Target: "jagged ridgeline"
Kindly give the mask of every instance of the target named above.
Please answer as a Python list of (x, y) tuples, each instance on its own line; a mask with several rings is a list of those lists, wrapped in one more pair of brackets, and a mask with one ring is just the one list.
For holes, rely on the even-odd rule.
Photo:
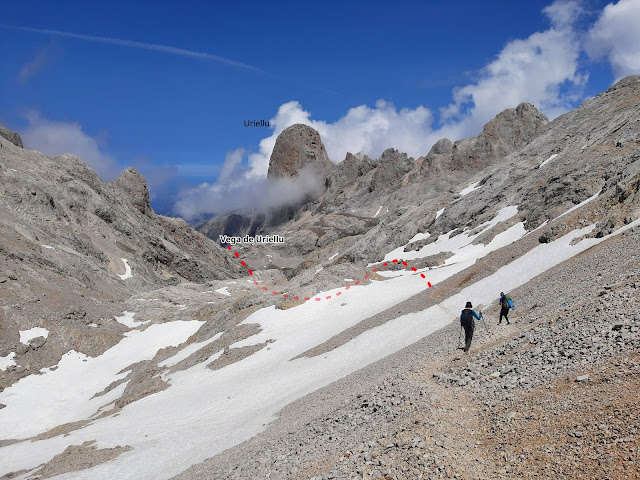
[[(519, 205), (518, 215), (513, 221), (526, 220), (526, 230), (534, 230), (544, 222), (600, 192), (602, 198), (611, 196), (606, 205), (586, 221), (597, 221), (596, 235), (608, 232), (636, 215), (632, 194), (635, 180), (638, 133), (637, 115), (638, 77), (632, 76), (622, 80), (610, 89), (551, 122), (531, 104), (525, 103), (502, 112), (486, 124), (479, 136), (454, 142), (442, 138), (423, 156), (414, 159), (390, 147), (377, 159), (350, 153), (338, 164), (330, 164), (318, 132), (305, 125), (293, 125), (280, 133), (270, 160), (268, 181), (285, 177), (292, 178), (311, 168), (316, 176), (315, 188), (301, 200), (272, 209), (240, 210), (217, 216), (199, 226), (198, 230), (217, 242), (220, 235), (236, 236), (278, 233), (287, 241), (275, 251), (280, 255), (301, 262), (306, 255), (329, 256), (337, 251), (347, 260), (373, 262), (384, 256), (390, 245), (402, 245), (420, 232), (429, 231), (433, 242), (441, 234), (459, 228), (472, 228), (484, 222), (506, 205)], [(566, 223), (541, 231), (545, 241), (556, 238), (576, 225)], [(471, 182), (480, 187), (470, 198), (459, 194)], [(618, 208), (611, 208), (618, 200), (622, 202)], [(442, 216), (434, 214), (445, 206)]]

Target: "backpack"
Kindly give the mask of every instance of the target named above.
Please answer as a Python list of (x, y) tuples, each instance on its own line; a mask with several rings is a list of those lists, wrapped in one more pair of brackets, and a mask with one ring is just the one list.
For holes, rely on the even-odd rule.
[(462, 311), (461, 320), (461, 326), (465, 327), (466, 326), (473, 326), (473, 318), (474, 320), (473, 314), (471, 309), (465, 309)]
[(505, 300), (506, 300), (509, 307), (510, 308), (514, 308), (514, 303), (509, 294), (505, 294)]

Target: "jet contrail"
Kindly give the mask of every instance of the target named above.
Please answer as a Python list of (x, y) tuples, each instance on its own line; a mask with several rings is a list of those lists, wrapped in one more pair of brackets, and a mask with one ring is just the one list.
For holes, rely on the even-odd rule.
[(209, 60), (240, 68), (261, 72), (259, 68), (237, 61), (227, 59), (217, 55), (164, 45), (158, 44), (127, 40), (99, 36), (78, 34), (74, 33), (47, 29), (41, 29), (17, 26), (3, 25), (1, 26), (11, 29), (50, 35), (72, 38), (100, 43), (123, 46), (142, 49), (183, 56)]

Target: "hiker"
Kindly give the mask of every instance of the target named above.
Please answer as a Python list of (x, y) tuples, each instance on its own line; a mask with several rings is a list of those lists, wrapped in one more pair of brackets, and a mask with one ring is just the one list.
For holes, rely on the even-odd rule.
[(460, 317), (461, 325), (465, 331), (465, 343), (464, 352), (468, 351), (470, 347), (473, 335), (474, 329), (474, 317), (478, 320), (482, 318), (482, 314), (478, 315), (476, 312), (472, 310), (472, 302), (466, 302), (465, 309), (461, 313)]
[(507, 325), (511, 324), (508, 318), (508, 317), (510, 306), (509, 300), (510, 300), (508, 296), (503, 293), (505, 292), (500, 292), (500, 297), (499, 301), (501, 305), (500, 316), (498, 324), (501, 324), (503, 316), (506, 320)]

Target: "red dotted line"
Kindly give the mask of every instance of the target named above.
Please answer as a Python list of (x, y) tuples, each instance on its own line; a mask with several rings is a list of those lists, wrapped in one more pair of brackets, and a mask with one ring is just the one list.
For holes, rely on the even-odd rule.
[[(281, 293), (272, 289), (271, 294), (280, 296), (284, 298), (291, 298), (294, 300), (301, 300), (308, 301), (312, 299), (312, 297), (307, 297), (291, 296), (286, 293)], [(240, 260), (241, 265), (246, 268), (249, 276), (253, 276), (254, 272), (247, 265), (245, 261)], [(357, 280), (351, 285), (344, 286), (345, 294), (352, 286), (359, 285), (362, 281)], [(335, 293), (335, 297), (340, 297), (343, 293), (343, 291), (339, 291)], [(324, 300), (321, 297), (313, 297), (314, 302)], [(261, 286), (262, 290), (269, 293), (269, 288), (265, 286)], [(238, 259), (240, 259), (240, 255), (236, 250), (233, 255)], [(253, 282), (256, 286), (260, 286), (260, 282), (254, 279)], [(408, 266), (407, 262), (401, 260), (401, 264), (406, 267)], [(363, 276), (363, 279), (367, 279), (371, 276), (368, 273)], [(329, 295), (324, 298), (324, 299), (329, 300), (333, 297)], [(412, 271), (417, 272), (417, 267), (411, 267)], [(399, 263), (398, 259), (394, 259), (391, 263)], [(228, 251), (232, 251), (232, 246), (227, 246)], [(431, 288), (432, 286), (431, 282), (427, 282), (428, 287)], [(379, 270), (375, 268), (372, 271), (373, 274)], [(421, 273), (421, 278), (426, 279), (425, 275)], [(383, 266), (388, 266), (388, 262), (384, 262)]]

